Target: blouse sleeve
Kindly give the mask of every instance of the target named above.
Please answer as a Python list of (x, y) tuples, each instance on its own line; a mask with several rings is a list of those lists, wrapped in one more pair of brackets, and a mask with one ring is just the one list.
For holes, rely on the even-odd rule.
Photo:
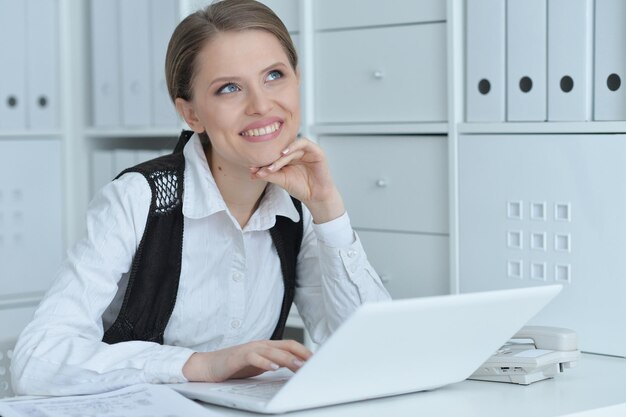
[(390, 300), (391, 298), (376, 272), (370, 264), (357, 234), (353, 231), (347, 213), (335, 220), (319, 225), (313, 224), (311, 214), (303, 206), (304, 233), (302, 245), (298, 260), (297, 277), (297, 287), (294, 301), (312, 339), (315, 343), (323, 343), (362, 303)]
[(124, 273), (128, 272), (135, 252), (144, 230), (151, 199), (151, 190), (141, 174), (129, 173), (104, 187), (91, 202), (87, 216), (87, 234), (70, 251), (54, 282), (37, 309), (33, 320), (24, 330), (18, 339), (11, 365), (12, 383), (16, 393), (38, 395), (64, 395), (102, 392), (137, 383), (164, 383), (185, 381), (182, 370), (184, 364), (193, 352), (187, 348), (161, 345), (156, 343), (139, 341), (124, 342), (111, 345), (102, 342), (103, 332), (102, 316), (118, 291), (118, 283)]

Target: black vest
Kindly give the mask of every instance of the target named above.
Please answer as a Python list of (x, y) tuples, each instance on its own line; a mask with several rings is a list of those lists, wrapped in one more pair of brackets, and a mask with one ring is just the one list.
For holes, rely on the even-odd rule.
[[(184, 188), (184, 171), (185, 163), (182, 149), (193, 134), (189, 131), (183, 131), (173, 153), (138, 165), (122, 172), (118, 177), (128, 172), (137, 172), (142, 174), (149, 183), (152, 193), (151, 203), (144, 233), (133, 259), (128, 284), (121, 309), (115, 321), (104, 334), (103, 341), (110, 344), (126, 341), (139, 340), (163, 343), (163, 334), (174, 308), (180, 278), (183, 238), (183, 219), (182, 208)], [(284, 286), (284, 294), (280, 316), (271, 339), (281, 339), (295, 292), (296, 272), (296, 263), (301, 244), (303, 232), (302, 211), (301, 202), (292, 198), (294, 204), (300, 215), (298, 224), (283, 216), (277, 216), (275, 226), (270, 229), (270, 234), (280, 260)]]

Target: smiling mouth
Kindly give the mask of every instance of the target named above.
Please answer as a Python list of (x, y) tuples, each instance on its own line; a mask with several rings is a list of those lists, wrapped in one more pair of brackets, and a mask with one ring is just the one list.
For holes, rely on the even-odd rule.
[(251, 129), (240, 133), (241, 136), (256, 137), (262, 136), (273, 133), (279, 129), (281, 125), (281, 122), (275, 122), (264, 127), (256, 129)]

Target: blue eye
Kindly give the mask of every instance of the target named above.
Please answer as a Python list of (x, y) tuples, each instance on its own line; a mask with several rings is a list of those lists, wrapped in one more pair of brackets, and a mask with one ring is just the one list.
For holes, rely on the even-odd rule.
[(218, 90), (218, 94), (228, 94), (236, 92), (240, 90), (238, 86), (237, 85), (233, 83), (230, 83), (225, 85)]
[(268, 82), (269, 81), (272, 81), (283, 77), (283, 73), (277, 70), (272, 70), (274, 71), (270, 71), (267, 77)]

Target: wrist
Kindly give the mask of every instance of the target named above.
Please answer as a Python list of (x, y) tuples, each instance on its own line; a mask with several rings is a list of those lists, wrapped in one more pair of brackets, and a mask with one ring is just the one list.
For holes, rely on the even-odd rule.
[(330, 196), (323, 200), (315, 202), (309, 202), (305, 203), (311, 213), (314, 224), (322, 224), (336, 219), (342, 216), (346, 210), (342, 198), (337, 189), (334, 189)]
[(202, 382), (207, 381), (208, 364), (210, 361), (208, 357), (209, 352), (194, 352), (189, 358), (184, 365), (182, 371), (184, 376), (188, 381), (193, 382)]

